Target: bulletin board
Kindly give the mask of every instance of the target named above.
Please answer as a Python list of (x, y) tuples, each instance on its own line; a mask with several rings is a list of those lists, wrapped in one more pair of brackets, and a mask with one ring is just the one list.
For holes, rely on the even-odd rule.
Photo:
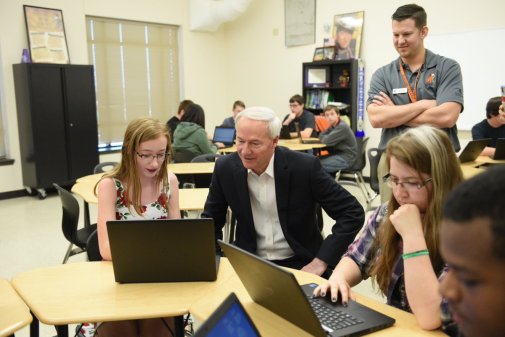
[(464, 110), (461, 114), (457, 123), (458, 129), (463, 130), (470, 130), (473, 125), (486, 118), (485, 113), (485, 107), (489, 98), (501, 95), (500, 87), (505, 84), (505, 28), (501, 29), (489, 30), (442, 35), (429, 35), (425, 40), (425, 47), (437, 54), (454, 59), (460, 64), (462, 70), (464, 94)]

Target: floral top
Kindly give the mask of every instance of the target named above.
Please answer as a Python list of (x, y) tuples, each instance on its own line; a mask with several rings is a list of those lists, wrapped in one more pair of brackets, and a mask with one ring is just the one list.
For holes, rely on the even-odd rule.
[(165, 206), (166, 202), (170, 195), (170, 188), (169, 184), (166, 191), (161, 190), (158, 199), (152, 203), (141, 207), (143, 212), (141, 215), (137, 214), (137, 213), (133, 207), (129, 208), (127, 207), (126, 200), (127, 196), (125, 192), (125, 189), (120, 180), (114, 178), (115, 185), (117, 193), (116, 206), (116, 220), (123, 220), (146, 219), (167, 219), (167, 210)]
[[(344, 256), (351, 258), (358, 266), (364, 279), (370, 277), (368, 273), (374, 254), (373, 250), (374, 242), (379, 227), (383, 220), (387, 215), (387, 202), (376, 210), (370, 218), (366, 226), (360, 235), (349, 247)], [(400, 253), (394, 261), (391, 280), (386, 296), (388, 304), (408, 312), (411, 312), (406, 293), (405, 287), (403, 259), (401, 257), (403, 250), (402, 240), (399, 249)], [(443, 270), (435, 271), (439, 275)]]

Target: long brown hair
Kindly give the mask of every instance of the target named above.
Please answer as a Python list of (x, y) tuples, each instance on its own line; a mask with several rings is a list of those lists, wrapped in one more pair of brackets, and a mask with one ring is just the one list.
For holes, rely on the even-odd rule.
[[(171, 144), (169, 132), (165, 124), (156, 119), (150, 118), (138, 118), (129, 123), (125, 132), (121, 154), (121, 161), (115, 168), (105, 174), (102, 178), (115, 178), (126, 183), (126, 204), (129, 208), (133, 206), (137, 214), (142, 214), (141, 193), (141, 188), (140, 179), (136, 167), (136, 162), (137, 152), (140, 144), (146, 141), (153, 140), (163, 136), (167, 137), (167, 145), (166, 150), (167, 157), (164, 162), (160, 164), (160, 169), (156, 178), (157, 184), (163, 184), (163, 191), (166, 192), (169, 186), (168, 177), (168, 170), (167, 166), (170, 153), (171, 153)], [(164, 206), (168, 210), (168, 197)]]
[[(462, 181), (463, 177), (460, 165), (451, 143), (445, 132), (430, 126), (421, 126), (416, 128), (412, 128), (401, 135), (390, 140), (385, 153), (388, 167), (392, 156), (401, 162), (416, 170), (421, 178), (421, 174), (428, 174), (432, 179), (428, 207), (422, 220), (424, 235), (432, 264), (436, 273), (443, 265), (439, 250), (439, 234), (442, 215), (443, 202), (451, 190)], [(374, 242), (374, 256), (370, 269), (370, 275), (375, 277), (375, 281), (383, 293), (387, 294), (393, 272), (394, 263), (400, 253), (399, 245), (401, 238), (390, 221), (389, 216), (400, 206), (392, 194), (388, 204), (388, 211), (379, 229)]]

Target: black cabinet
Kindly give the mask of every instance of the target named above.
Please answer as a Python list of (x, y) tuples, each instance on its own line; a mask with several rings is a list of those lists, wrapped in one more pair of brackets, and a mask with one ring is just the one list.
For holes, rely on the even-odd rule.
[(53, 182), (63, 185), (72, 184), (76, 178), (93, 173), (93, 168), (99, 161), (97, 148), (98, 144), (98, 137), (93, 67), (85, 65), (27, 64), (13, 64), (22, 170), (23, 183), (28, 190), (36, 188), (39, 192), (39, 196), (45, 197), (45, 188), (51, 187)]
[[(322, 61), (303, 63), (303, 95), (305, 99), (305, 108), (317, 115), (321, 114), (325, 106), (330, 102), (337, 102), (344, 103), (339, 108), (342, 115), (346, 115), (350, 118), (352, 131), (356, 132), (358, 125), (358, 106), (360, 105), (358, 97), (359, 87), (359, 78), (358, 74), (359, 66), (359, 61), (355, 59), (335, 61)], [(363, 110), (363, 101), (361, 96), (361, 108)]]

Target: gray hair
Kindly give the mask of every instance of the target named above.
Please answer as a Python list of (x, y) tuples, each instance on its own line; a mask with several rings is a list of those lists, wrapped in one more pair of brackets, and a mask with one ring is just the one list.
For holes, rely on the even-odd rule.
[(247, 118), (252, 120), (263, 121), (268, 123), (269, 136), (273, 139), (279, 136), (282, 125), (280, 120), (273, 110), (267, 107), (249, 107), (242, 111), (237, 115), (235, 123), (238, 124), (241, 118)]

